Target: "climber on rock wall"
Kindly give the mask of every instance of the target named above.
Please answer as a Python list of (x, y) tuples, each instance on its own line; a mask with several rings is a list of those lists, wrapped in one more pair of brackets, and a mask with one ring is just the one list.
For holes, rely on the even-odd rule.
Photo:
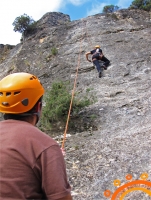
[[(101, 50), (99, 45), (97, 45), (96, 44), (95, 49), (91, 50), (91, 51), (86, 53), (86, 59), (90, 62), (94, 62), (93, 63), (96, 67), (98, 71), (99, 75), (99, 78), (101, 78), (102, 74), (102, 69), (104, 68), (106, 70), (110, 62), (103, 54), (102, 49)], [(88, 60), (88, 56), (91, 54), (92, 56), (92, 61), (89, 59)], [(100, 60), (104, 62), (103, 66), (100, 66), (100, 62), (99, 62)]]

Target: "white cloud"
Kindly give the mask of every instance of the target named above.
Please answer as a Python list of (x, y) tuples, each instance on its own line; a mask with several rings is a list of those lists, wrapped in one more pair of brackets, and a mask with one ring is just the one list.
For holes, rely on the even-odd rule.
[[(100, 0), (92, 0), (94, 1), (88, 0), (0, 0), (0, 25), (1, 29), (0, 34), (0, 44), (13, 44), (15, 45), (20, 42), (21, 34), (13, 31), (14, 26), (13, 28), (12, 24), (16, 17), (23, 15), (24, 13), (31, 17), (36, 21), (40, 19), (42, 16), (48, 12), (52, 12), (56, 11), (57, 12), (62, 9), (66, 7), (68, 4), (72, 4), (76, 7), (81, 5), (85, 6), (84, 4), (88, 2), (93, 3), (92, 5), (92, 9), (87, 12), (87, 15), (93, 15), (102, 12), (103, 6), (108, 5), (107, 3), (109, 2), (104, 3), (100, 3)], [(119, 0), (119, 5), (122, 1), (126, 2), (126, 0)]]
[(117, 6), (119, 6), (121, 8), (126, 8), (130, 6), (132, 2), (132, 0), (119, 0), (117, 4)]
[(89, 0), (68, 0), (68, 2), (76, 6), (81, 5), (85, 3), (91, 1)]
[[(56, 1), (48, 0), (17, 0), (9, 1), (11, 0), (6, 0), (2, 3), (1, 1), (0, 10), (1, 8), (0, 16), (5, 16), (3, 15), (4, 13), (6, 17), (9, 18), (9, 16), (14, 16), (16, 17), (25, 13), (28, 15), (34, 17), (32, 18), (37, 18), (34, 20), (39, 20), (37, 19), (42, 16), (39, 16), (41, 13), (44, 14), (47, 12), (58, 11), (59, 9), (63, 4), (63, 0), (54, 0)], [(7, 13), (7, 17), (6, 15)]]
[(105, 3), (97, 3), (99, 2), (96, 3), (92, 5), (92, 9), (88, 11), (87, 10), (87, 14), (88, 16), (93, 15), (100, 13), (102, 13), (102, 11), (104, 7), (105, 6), (109, 4)]
[(1, 29), (0, 34), (0, 44), (14, 44), (14, 45), (20, 42), (21, 34), (18, 33), (13, 31), (13, 27), (12, 24), (16, 17), (17, 17), (24, 14), (25, 13), (31, 17), (36, 21), (40, 19), (45, 13), (49, 12), (58, 11), (64, 5), (64, 1), (62, 0), (54, 0), (56, 1), (50, 0), (5, 0), (3, 1), (1, 0), (0, 5), (0, 25)]

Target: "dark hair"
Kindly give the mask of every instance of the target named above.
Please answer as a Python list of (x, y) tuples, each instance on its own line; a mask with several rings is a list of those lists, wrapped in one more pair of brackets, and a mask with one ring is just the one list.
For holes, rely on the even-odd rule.
[(40, 98), (36, 103), (32, 109), (24, 113), (19, 114), (5, 113), (3, 116), (5, 120), (11, 119), (23, 121), (28, 121), (32, 118), (34, 114), (38, 115), (38, 113), (36, 113), (36, 109), (39, 102), (41, 102), (41, 108), (42, 106), (42, 97), (40, 97)]

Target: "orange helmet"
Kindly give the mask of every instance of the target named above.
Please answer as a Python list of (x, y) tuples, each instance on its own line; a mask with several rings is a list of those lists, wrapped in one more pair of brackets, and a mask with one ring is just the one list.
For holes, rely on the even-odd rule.
[(22, 72), (20, 73), (14, 73), (7, 76), (0, 81), (0, 112), (5, 113), (20, 114), (28, 111), (34, 107), (34, 106), (40, 98), (44, 93), (44, 89), (37, 77), (31, 74), (30, 74)]
[(96, 45), (95, 48), (100, 48), (100, 45)]

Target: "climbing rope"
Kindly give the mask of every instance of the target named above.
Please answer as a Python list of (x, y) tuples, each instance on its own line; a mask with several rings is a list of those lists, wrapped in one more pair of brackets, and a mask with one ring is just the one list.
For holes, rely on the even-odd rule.
[(70, 116), (71, 111), (72, 107), (73, 100), (75, 92), (77, 80), (79, 67), (80, 67), (80, 62), (81, 62), (80, 58), (82, 50), (81, 50), (83, 38), (84, 38), (83, 35), (83, 28), (82, 30), (82, 36), (80, 42), (80, 48), (78, 58), (78, 62), (76, 70), (76, 74), (74, 82), (74, 86), (73, 87), (71, 99), (68, 113), (66, 124), (65, 128), (64, 135), (62, 143), (62, 147), (61, 148), (63, 152), (64, 155), (64, 149), (66, 138), (68, 127)]

